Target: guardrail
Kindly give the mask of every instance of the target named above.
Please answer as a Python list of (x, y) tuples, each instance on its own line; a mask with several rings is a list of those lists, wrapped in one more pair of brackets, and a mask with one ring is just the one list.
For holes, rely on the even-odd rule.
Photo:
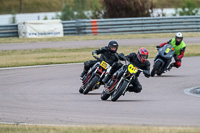
[(63, 26), (64, 36), (71, 35), (77, 35), (78, 34), (77, 31), (77, 25), (75, 20), (73, 21), (62, 21)]
[(80, 35), (85, 34), (115, 34), (136, 33), (159, 33), (176, 32), (180, 31), (181, 32), (200, 32), (200, 16), (184, 16), (182, 17), (159, 17), (151, 18), (153, 17), (135, 18), (129, 18), (111, 19), (107, 19), (87, 20), (79, 20), (78, 30)]
[(17, 24), (13, 24), (11, 25), (0, 25), (0, 38), (7, 37), (18, 37), (18, 28)]
[[(152, 17), (130, 18), (108, 19), (85, 20), (83, 19), (71, 21), (62, 21), (64, 33), (65, 36), (72, 35), (92, 35), (111, 34), (124, 34), (129, 33), (133, 34), (140, 33), (158, 33), (179, 32), (177, 31), (184, 32), (200, 32), (200, 16), (182, 16), (180, 17)], [(15, 25), (0, 25), (0, 37), (18, 37), (18, 30), (17, 25), (13, 24)]]

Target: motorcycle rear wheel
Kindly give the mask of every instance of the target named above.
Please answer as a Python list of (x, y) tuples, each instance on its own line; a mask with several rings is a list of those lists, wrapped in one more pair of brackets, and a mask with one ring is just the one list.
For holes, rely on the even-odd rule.
[(101, 95), (101, 99), (103, 100), (107, 100), (110, 96), (110, 94), (106, 94), (106, 92), (104, 90)]
[(117, 101), (118, 99), (122, 94), (126, 88), (126, 87), (128, 83), (126, 80), (123, 80), (118, 87), (117, 89), (116, 87), (116, 89), (111, 96), (111, 101)]
[(85, 88), (85, 91), (84, 89), (83, 94), (88, 94), (88, 92), (92, 90), (95, 86), (97, 83), (99, 79), (99, 77), (98, 76), (94, 76), (96, 77), (92, 77), (94, 78), (89, 82)]

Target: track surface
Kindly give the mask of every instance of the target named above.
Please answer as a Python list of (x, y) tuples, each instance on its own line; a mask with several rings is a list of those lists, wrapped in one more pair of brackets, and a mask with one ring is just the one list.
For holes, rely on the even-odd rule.
[[(185, 89), (197, 86), (200, 86), (200, 68), (200, 57), (185, 57), (183, 61), (181, 69), (174, 69), (160, 77), (156, 77), (147, 79), (141, 74), (139, 79), (143, 87), (142, 93), (137, 94), (128, 92), (116, 102), (109, 101), (102, 101), (100, 97), (103, 87), (98, 90), (92, 92), (88, 95), (83, 95), (78, 92), (81, 82), (79, 79), (79, 75), (83, 68), (83, 64), (74, 64), (50, 66), (7, 69), (0, 69), (0, 122), (15, 123), (40, 124), (61, 124), (65, 125), (82, 124), (111, 124), (150, 125), (173, 126), (200, 126), (200, 108), (199, 97), (187, 95), (183, 92)], [(0, 44), (0, 50), (32, 49), (45, 48), (67, 47), (71, 48), (78, 47), (102, 47), (110, 40), (93, 40), (91, 41), (80, 41), (58, 42), (49, 42), (18, 44)], [(132, 39), (116, 40), (119, 42), (120, 46), (125, 45), (129, 46), (134, 45), (142, 45), (157, 44), (168, 41), (170, 38), (156, 38), (152, 39)], [(188, 44), (200, 43), (200, 38), (196, 37), (197, 38), (184, 38), (184, 41)]]
[(183, 60), (183, 66), (179, 69), (174, 69), (160, 77), (156, 77), (147, 79), (141, 74), (139, 79), (143, 87), (142, 92), (138, 94), (128, 92), (126, 95), (121, 97), (117, 102), (107, 101), (102, 101), (100, 98), (100, 94), (103, 88), (103, 86), (98, 90), (92, 92), (88, 95), (83, 95), (78, 92), (81, 82), (79, 79), (79, 75), (83, 68), (83, 64), (74, 64), (39, 67), (33, 67), (13, 69), (0, 69), (0, 122), (38, 124), (60, 124), (64, 125), (89, 124), (109, 124), (142, 125), (176, 126), (200, 126), (200, 106), (199, 97), (187, 95), (183, 92), (185, 88), (189, 88), (200, 85), (200, 68), (199, 70), (200, 63), (200, 57), (185, 57)]
[[(54, 48), (63, 47), (72, 48), (89, 47), (101, 47), (106, 45), (109, 41), (110, 40), (87, 40), (85, 41), (75, 41), (57, 42), (46, 42), (28, 43), (14, 43), (4, 44), (0, 44), (0, 50), (9, 50), (26, 49), (31, 49), (48, 48)], [(171, 39), (169, 38), (148, 38), (146, 39), (116, 39), (120, 46), (125, 46), (142, 45), (140, 46), (149, 45), (157, 45), (167, 41)], [(184, 42), (187, 44), (199, 44), (200, 40), (200, 38), (198, 37), (191, 37), (187, 38), (184, 38)]]

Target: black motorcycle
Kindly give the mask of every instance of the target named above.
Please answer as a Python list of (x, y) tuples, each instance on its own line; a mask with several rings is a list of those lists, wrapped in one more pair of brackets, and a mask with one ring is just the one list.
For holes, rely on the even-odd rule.
[(84, 75), (82, 80), (82, 84), (79, 90), (79, 92), (84, 94), (88, 94), (88, 92), (99, 88), (102, 83), (102, 79), (104, 78), (107, 73), (108, 70), (109, 72), (110, 66), (110, 65), (104, 61), (99, 58), (97, 63), (95, 64), (94, 65), (88, 72), (88, 73)]
[(172, 45), (171, 44), (167, 44), (162, 47), (158, 49), (157, 48), (158, 52), (154, 60), (154, 63), (153, 68), (151, 72), (151, 76), (154, 77), (156, 73), (158, 76), (162, 76), (160, 75), (163, 74), (166, 70), (167, 72), (167, 69), (169, 65), (172, 60), (173, 57), (175, 53), (175, 51)]
[(103, 100), (107, 100), (111, 95), (111, 100), (113, 101), (117, 101), (120, 96), (125, 94), (127, 91), (127, 89), (132, 80), (136, 80), (134, 79), (139, 76), (140, 72), (144, 71), (140, 69), (139, 69), (135, 66), (133, 64), (129, 63), (128, 65), (126, 64), (123, 65), (119, 70), (114, 73), (112, 77), (105, 86), (105, 88), (102, 93), (101, 95), (101, 99)]

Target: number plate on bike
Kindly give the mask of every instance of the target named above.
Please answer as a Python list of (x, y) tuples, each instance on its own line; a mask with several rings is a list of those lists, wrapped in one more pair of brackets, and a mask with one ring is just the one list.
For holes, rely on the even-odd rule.
[(138, 69), (136, 68), (138, 67), (134, 67), (131, 63), (130, 65), (129, 63), (128, 70), (132, 75), (132, 73), (136, 73)]
[(107, 63), (104, 61), (102, 61), (100, 65), (102, 67), (105, 69), (107, 69)]
[(171, 48), (167, 48), (165, 52), (165, 53), (169, 53), (170, 49)]

